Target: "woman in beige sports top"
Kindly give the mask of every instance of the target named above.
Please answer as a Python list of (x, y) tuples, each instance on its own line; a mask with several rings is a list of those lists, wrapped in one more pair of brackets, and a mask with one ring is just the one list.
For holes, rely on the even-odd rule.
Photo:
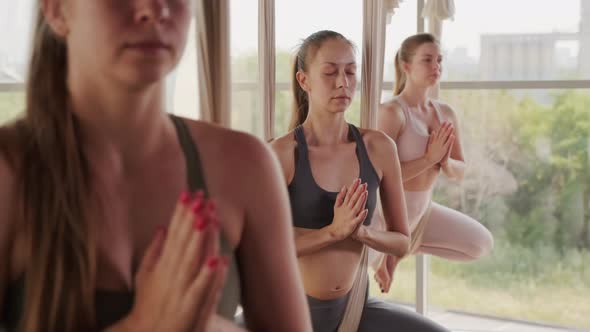
[[(378, 118), (378, 128), (394, 139), (397, 145), (400, 162), (411, 237), (410, 253), (425, 253), (457, 261), (471, 261), (486, 255), (494, 245), (491, 233), (477, 221), (464, 214), (432, 202), (432, 193), (436, 180), (441, 172), (451, 179), (462, 179), (466, 165), (464, 160), (463, 149), (457, 116), (449, 105), (428, 97), (429, 90), (438, 83), (442, 68), (439, 42), (431, 34), (418, 34), (405, 39), (395, 57), (396, 81), (393, 99), (381, 105)], [(374, 262), (377, 272), (375, 277), (384, 292), (389, 290), (395, 269), (399, 261), (398, 257), (378, 255)], [(380, 215), (376, 213), (376, 224), (382, 224)]]

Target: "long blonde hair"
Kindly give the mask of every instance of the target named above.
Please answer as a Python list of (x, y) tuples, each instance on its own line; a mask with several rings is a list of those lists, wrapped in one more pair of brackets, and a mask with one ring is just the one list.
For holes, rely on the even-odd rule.
[(94, 233), (86, 215), (89, 190), (89, 166), (81, 147), (79, 127), (75, 115), (68, 109), (67, 66), (67, 44), (54, 34), (46, 22), (39, 4), (26, 89), (26, 108), (24, 116), (6, 129), (16, 141), (1, 147), (7, 155), (17, 159), (18, 194), (22, 201), (18, 208), (16, 234), (22, 235), (26, 246), (25, 293), (23, 312), (19, 325), (19, 331), (79, 331), (93, 329), (95, 324), (94, 301), (96, 266), (96, 247)]
[(403, 91), (407, 79), (402, 67), (403, 63), (409, 63), (415, 54), (417, 48), (426, 43), (433, 43), (440, 45), (439, 41), (434, 35), (427, 33), (420, 33), (406, 38), (402, 43), (400, 49), (396, 52), (395, 59), (395, 80), (394, 95), (399, 95)]

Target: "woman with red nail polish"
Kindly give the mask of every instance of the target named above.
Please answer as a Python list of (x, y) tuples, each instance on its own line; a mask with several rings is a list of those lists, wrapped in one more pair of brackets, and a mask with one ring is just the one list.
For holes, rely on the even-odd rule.
[[(238, 330), (232, 319), (240, 302), (248, 319), (248, 329), (266, 331), (311, 331), (311, 326), (297, 269), (286, 189), (282, 184), (278, 165), (269, 148), (252, 136), (202, 122), (165, 114), (165, 79), (178, 63), (184, 49), (194, 3), (189, 0), (38, 0), (37, 22), (27, 84), (25, 116), (0, 129), (0, 325), (11, 331), (177, 331)], [(270, 315), (259, 308), (273, 308)]]

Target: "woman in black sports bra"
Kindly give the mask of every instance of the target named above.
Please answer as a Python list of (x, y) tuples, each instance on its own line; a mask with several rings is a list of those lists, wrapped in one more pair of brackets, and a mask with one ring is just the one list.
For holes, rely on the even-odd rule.
[[(33, 332), (42, 331), (139, 331), (204, 332), (211, 326), (226, 332), (237, 330), (232, 320), (240, 301), (253, 331), (309, 331), (311, 326), (296, 262), (287, 193), (271, 150), (255, 137), (202, 122), (168, 116), (164, 111), (165, 76), (176, 66), (184, 50), (193, 4), (190, 0), (38, 0), (38, 17), (27, 86), (27, 103), (24, 117), (0, 129), (0, 330)], [(272, 308), (272, 314), (259, 308)]]
[[(418, 315), (390, 304), (367, 297), (366, 246), (401, 258), (408, 251), (409, 235), (400, 168), (395, 143), (383, 133), (373, 130), (359, 129), (346, 122), (344, 113), (350, 105), (356, 86), (356, 67), (354, 47), (351, 42), (340, 34), (332, 31), (321, 31), (311, 35), (304, 40), (297, 54), (293, 71), (294, 109), (292, 131), (271, 143), (281, 163), (291, 202), (298, 262), (309, 304), (314, 330), (318, 332), (347, 331), (443, 331), (444, 329)], [(387, 229), (381, 232), (367, 227), (375, 210), (378, 190), (382, 201)]]

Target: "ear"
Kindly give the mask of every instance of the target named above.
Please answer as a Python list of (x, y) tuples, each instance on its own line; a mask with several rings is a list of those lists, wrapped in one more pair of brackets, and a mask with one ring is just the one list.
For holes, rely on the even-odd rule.
[(411, 64), (407, 62), (403, 61), (402, 62), (402, 69), (407, 76), (410, 70)]
[(43, 14), (47, 23), (51, 28), (54, 33), (59, 37), (64, 38), (68, 35), (69, 29), (64, 13), (65, 13), (64, 2), (63, 0), (42, 0), (42, 8)]
[(299, 70), (296, 74), (296, 78), (300, 86), (304, 91), (309, 92), (309, 85), (307, 81), (307, 76), (304, 72), (300, 71)]

